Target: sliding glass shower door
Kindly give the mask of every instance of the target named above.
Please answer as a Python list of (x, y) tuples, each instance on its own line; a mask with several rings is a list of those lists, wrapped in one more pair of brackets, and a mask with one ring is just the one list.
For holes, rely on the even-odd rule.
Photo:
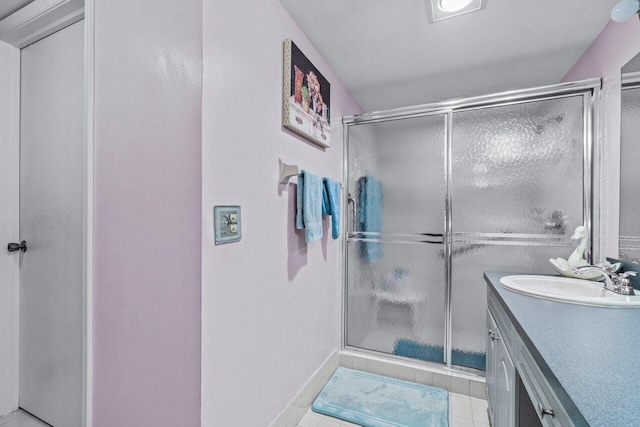
[(492, 100), (457, 105), (378, 113), (347, 122), (346, 154), (348, 205), (347, 225), (344, 342), (346, 347), (443, 364), (461, 369), (484, 370), (486, 349), (485, 324), (487, 294), (482, 272), (489, 270), (554, 274), (548, 258), (568, 258), (575, 244), (570, 237), (577, 226), (584, 225), (591, 229), (593, 103), (595, 87), (578, 87), (570, 90)]
[(358, 348), (409, 357), (426, 354), (435, 362), (444, 362), (446, 331), (446, 274), (444, 250), (446, 178), (445, 172), (446, 117), (443, 113), (415, 118), (409, 118), (356, 125), (350, 128), (348, 154), (349, 160), (348, 185), (350, 216), (349, 235), (347, 241), (347, 265), (348, 287), (346, 303), (346, 345)]
[(453, 365), (484, 369), (486, 346), (485, 325), (487, 298), (483, 271), (492, 270), (532, 273), (554, 274), (548, 259), (559, 257), (567, 258), (572, 251), (570, 237), (577, 226), (585, 224), (584, 152), (586, 147), (584, 111), (585, 95), (579, 95), (453, 112), (451, 163), (452, 222), (451, 281), (451, 361)]

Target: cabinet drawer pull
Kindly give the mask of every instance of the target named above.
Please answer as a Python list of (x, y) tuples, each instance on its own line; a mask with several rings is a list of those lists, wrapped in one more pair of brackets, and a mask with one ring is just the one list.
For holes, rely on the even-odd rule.
[(538, 403), (538, 411), (541, 419), (543, 419), (545, 415), (548, 415), (552, 417), (553, 419), (554, 415), (555, 415), (553, 410), (551, 409), (545, 409), (541, 403)]
[(490, 330), (489, 329), (488, 334), (491, 340), (495, 341), (500, 339), (498, 333), (494, 331)]

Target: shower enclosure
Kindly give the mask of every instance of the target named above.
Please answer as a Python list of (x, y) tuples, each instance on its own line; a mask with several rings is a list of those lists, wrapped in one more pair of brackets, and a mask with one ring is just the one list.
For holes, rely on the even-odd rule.
[(343, 347), (349, 350), (440, 365), (481, 375), (485, 367), (486, 287), (483, 270), (553, 273), (548, 259), (558, 257), (567, 258), (575, 244), (570, 238), (576, 226), (585, 225), (593, 235), (593, 194), (595, 117), (600, 81), (589, 81), (354, 116), (344, 119), (345, 202), (347, 207), (344, 284)]

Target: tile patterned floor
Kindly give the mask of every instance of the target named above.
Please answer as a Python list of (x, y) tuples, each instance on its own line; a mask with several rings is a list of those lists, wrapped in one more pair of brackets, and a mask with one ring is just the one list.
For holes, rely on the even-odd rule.
[[(489, 422), (487, 412), (487, 401), (458, 394), (450, 393), (450, 405), (451, 427), (489, 427)], [(310, 408), (298, 424), (298, 427), (359, 427), (355, 424), (349, 423), (335, 418), (313, 413)]]
[(37, 418), (34, 417), (30, 414), (20, 409), (10, 413), (1, 417), (0, 418), (0, 427), (51, 427), (50, 425), (45, 423)]

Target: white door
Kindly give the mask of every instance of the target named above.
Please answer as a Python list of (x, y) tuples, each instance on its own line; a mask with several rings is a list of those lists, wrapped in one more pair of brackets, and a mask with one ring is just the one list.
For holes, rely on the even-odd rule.
[(19, 402), (21, 407), (56, 427), (80, 427), (82, 422), (83, 364), (83, 272), (85, 153), (84, 124), (84, 24), (82, 20), (22, 50), (21, 88), (20, 195), (20, 238), (27, 242), (27, 252), (21, 255), (20, 276), (20, 367)]

